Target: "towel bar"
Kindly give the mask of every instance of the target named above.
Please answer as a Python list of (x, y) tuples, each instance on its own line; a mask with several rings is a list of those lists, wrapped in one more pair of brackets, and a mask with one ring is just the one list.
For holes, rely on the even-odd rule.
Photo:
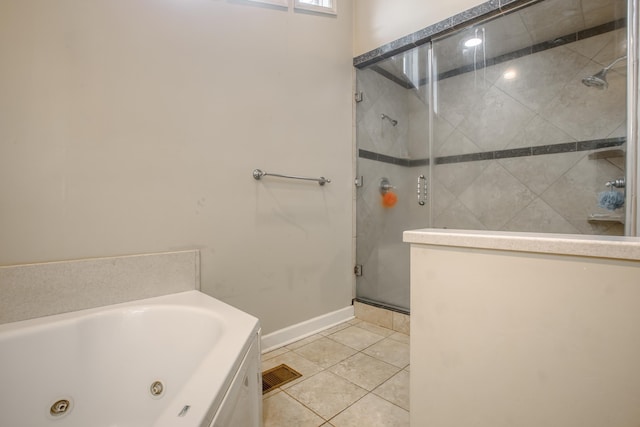
[(314, 181), (318, 182), (321, 186), (331, 182), (331, 180), (324, 177), (317, 178), (286, 175), (272, 173), (268, 173), (259, 169), (255, 169), (252, 174), (254, 179), (259, 180), (265, 176), (271, 176), (283, 178), (301, 180)]

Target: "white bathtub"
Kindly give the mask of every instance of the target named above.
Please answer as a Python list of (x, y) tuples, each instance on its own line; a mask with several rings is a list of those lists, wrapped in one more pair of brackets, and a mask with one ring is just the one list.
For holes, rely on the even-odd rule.
[[(188, 427), (253, 427), (261, 425), (261, 381), (259, 359), (259, 324), (257, 319), (195, 290), (165, 296), (0, 325), (0, 427), (58, 426), (63, 427)], [(156, 380), (162, 383), (162, 393), (156, 396), (150, 391)], [(67, 410), (56, 415), (51, 414), (55, 403), (60, 411)]]

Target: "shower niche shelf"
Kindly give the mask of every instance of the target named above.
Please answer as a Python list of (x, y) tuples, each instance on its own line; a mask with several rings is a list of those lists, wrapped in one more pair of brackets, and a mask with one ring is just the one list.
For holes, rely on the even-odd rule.
[(588, 158), (592, 160), (625, 157), (625, 150), (618, 148), (602, 148), (595, 151), (589, 154)]
[(603, 222), (613, 222), (618, 223), (625, 224), (625, 215), (621, 214), (590, 214), (588, 218), (588, 222), (592, 223)]

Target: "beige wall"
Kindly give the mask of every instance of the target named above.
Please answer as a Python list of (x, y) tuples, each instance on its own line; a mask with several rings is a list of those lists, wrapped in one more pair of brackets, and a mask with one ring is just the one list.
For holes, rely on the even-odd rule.
[(354, 57), (367, 52), (457, 14), (485, 2), (479, 0), (459, 0), (437, 1), (411, 0), (355, 0)]
[(640, 262), (570, 256), (422, 245), (412, 245), (411, 254), (411, 413), (412, 425), (423, 425), (426, 419), (431, 427), (474, 425), (480, 427), (535, 426), (592, 427), (603, 426), (637, 426), (640, 421), (640, 291), (638, 284)]
[[(260, 6), (246, 2), (213, 0), (138, 0), (88, 1), (6, 0), (0, 6), (0, 265), (197, 248), (201, 250), (202, 290), (261, 318), (266, 333), (349, 305), (352, 294), (351, 255), (351, 93), (352, 25), (351, 2), (342, 0), (338, 19)], [(330, 177), (333, 183), (325, 186), (268, 179), (258, 183), (250, 176), (254, 167), (273, 172)]]

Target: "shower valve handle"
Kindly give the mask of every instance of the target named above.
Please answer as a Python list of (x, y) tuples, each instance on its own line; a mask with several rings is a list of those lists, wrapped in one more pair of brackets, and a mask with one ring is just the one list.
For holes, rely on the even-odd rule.
[(620, 178), (615, 180), (609, 181), (605, 184), (607, 187), (624, 188), (626, 187), (626, 182), (624, 178)]

